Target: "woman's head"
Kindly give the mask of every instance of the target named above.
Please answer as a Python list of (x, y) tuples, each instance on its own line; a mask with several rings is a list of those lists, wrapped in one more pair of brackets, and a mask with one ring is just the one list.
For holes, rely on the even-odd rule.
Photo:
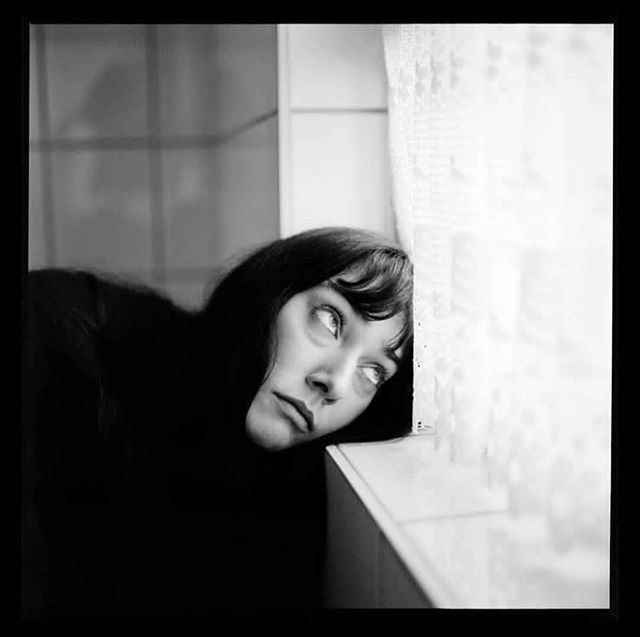
[[(227, 375), (226, 392), (252, 440), (266, 449), (281, 449), (339, 432), (358, 420), (371, 407), (398, 394), (399, 385), (405, 385), (410, 375), (412, 324), (412, 266), (400, 247), (377, 234), (348, 228), (324, 228), (305, 232), (268, 244), (244, 260), (221, 281), (202, 312), (207, 333), (213, 335), (223, 375)], [(371, 425), (371, 435), (393, 435), (392, 431)]]

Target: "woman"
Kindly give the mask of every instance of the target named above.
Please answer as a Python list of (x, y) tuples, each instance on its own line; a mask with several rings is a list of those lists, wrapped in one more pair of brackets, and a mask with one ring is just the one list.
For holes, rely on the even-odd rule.
[(86, 272), (46, 270), (29, 273), (23, 431), (24, 467), (23, 602), (26, 616), (98, 615), (125, 613), (199, 614), (222, 608), (299, 608), (319, 605), (323, 537), (322, 448), (333, 442), (390, 438), (409, 431), (411, 406), (412, 268), (401, 248), (377, 235), (353, 229), (327, 227), (270, 243), (247, 257), (221, 279), (201, 311), (185, 312), (151, 290), (119, 284)]

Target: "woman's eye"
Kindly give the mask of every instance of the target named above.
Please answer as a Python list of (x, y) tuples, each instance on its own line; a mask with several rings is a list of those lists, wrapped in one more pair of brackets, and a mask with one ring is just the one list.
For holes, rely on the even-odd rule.
[(332, 334), (334, 338), (337, 338), (340, 333), (342, 323), (340, 315), (335, 309), (328, 307), (319, 307), (314, 309), (314, 315), (325, 328)]
[(376, 365), (371, 367), (363, 367), (362, 370), (364, 375), (366, 379), (376, 387), (378, 387), (383, 384), (386, 379), (386, 371)]

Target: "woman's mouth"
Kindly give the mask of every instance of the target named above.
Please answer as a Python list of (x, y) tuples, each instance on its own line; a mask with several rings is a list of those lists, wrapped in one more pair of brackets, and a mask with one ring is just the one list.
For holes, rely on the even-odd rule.
[(280, 400), (292, 406), (301, 417), (306, 425), (308, 431), (310, 432), (314, 430), (314, 417), (312, 412), (308, 409), (303, 401), (276, 391), (273, 391), (274, 395)]

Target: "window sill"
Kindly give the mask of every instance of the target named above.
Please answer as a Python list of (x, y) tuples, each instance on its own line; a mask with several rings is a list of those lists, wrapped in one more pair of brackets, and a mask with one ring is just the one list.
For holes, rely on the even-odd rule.
[[(450, 464), (442, 454), (434, 450), (432, 436), (425, 434), (388, 442), (344, 444), (327, 448), (327, 464), (329, 471), (329, 541), (328, 606), (478, 608), (609, 608), (608, 567), (600, 557), (582, 549), (560, 554), (553, 548), (545, 524), (530, 518), (517, 518), (509, 512), (506, 489), (488, 485), (486, 471), (481, 467), (463, 467)], [(371, 524), (353, 522), (356, 507), (362, 508)], [(389, 571), (389, 552), (401, 567)], [(389, 596), (389, 583), (392, 579), (395, 596)], [(352, 578), (353, 584), (341, 582), (343, 575)], [(341, 490), (350, 490), (351, 496), (339, 495)], [(359, 566), (345, 562), (360, 559)], [(350, 598), (349, 589), (360, 591)], [(368, 541), (371, 548), (363, 554)]]

